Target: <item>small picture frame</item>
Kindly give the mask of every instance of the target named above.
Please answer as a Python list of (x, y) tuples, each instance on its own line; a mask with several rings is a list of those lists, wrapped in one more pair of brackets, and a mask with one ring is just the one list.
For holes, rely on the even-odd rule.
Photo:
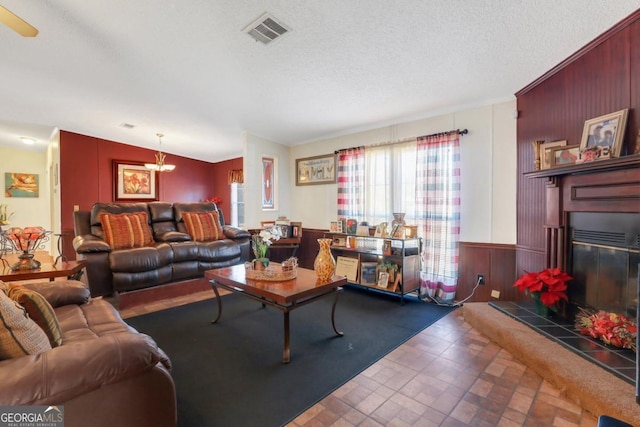
[(624, 109), (605, 115), (601, 116), (585, 121), (580, 147), (580, 153), (590, 149), (600, 151), (596, 157), (598, 159), (614, 157), (619, 157), (621, 153), (628, 115), (628, 109)]
[(347, 240), (345, 236), (335, 236), (333, 237), (332, 246), (339, 247), (346, 247), (347, 245)]
[(360, 281), (360, 285), (371, 286), (377, 286), (377, 262), (361, 262)]
[(378, 277), (377, 286), (383, 288), (387, 288), (389, 280), (389, 273), (385, 271), (381, 271)]
[(400, 271), (398, 273), (397, 271), (396, 277), (393, 284), (392, 291), (392, 292), (396, 292), (402, 280), (402, 275)]
[(289, 225), (279, 224), (274, 225), (274, 226), (279, 232), (281, 238), (288, 238), (290, 237), (289, 233), (290, 227)]
[(346, 222), (346, 234), (350, 234), (355, 235), (357, 231), (358, 223), (359, 222), (355, 219), (347, 219)]
[(552, 149), (556, 147), (563, 147), (567, 145), (567, 140), (558, 140), (560, 141), (555, 141), (543, 143), (540, 146), (540, 163), (542, 171), (543, 170), (552, 168), (551, 161), (552, 153)]
[(381, 222), (376, 228), (374, 235), (374, 237), (385, 237), (385, 236), (387, 232), (387, 222)]
[(551, 154), (550, 158), (551, 162), (551, 167), (560, 167), (565, 166), (572, 165), (576, 163), (579, 157), (580, 153), (580, 145), (571, 145), (565, 146), (555, 147), (551, 149)]
[(331, 221), (330, 224), (330, 232), (337, 233), (339, 228), (339, 221)]
[(384, 240), (383, 243), (382, 249), (383, 255), (392, 255), (392, 244), (391, 240)]
[(395, 227), (394, 228), (394, 229), (392, 237), (395, 238), (400, 239), (404, 239), (405, 237), (405, 226), (403, 225), (399, 225)]

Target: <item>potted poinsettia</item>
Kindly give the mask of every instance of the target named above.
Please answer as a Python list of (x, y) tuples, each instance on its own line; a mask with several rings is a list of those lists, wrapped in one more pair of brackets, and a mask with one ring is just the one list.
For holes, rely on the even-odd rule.
[(548, 314), (548, 309), (556, 313), (558, 309), (558, 303), (563, 300), (568, 301), (566, 291), (568, 282), (573, 278), (558, 268), (549, 268), (538, 272), (526, 272), (514, 283), (514, 287), (518, 288), (523, 292), (530, 295), (535, 300), (537, 313), (543, 315)]

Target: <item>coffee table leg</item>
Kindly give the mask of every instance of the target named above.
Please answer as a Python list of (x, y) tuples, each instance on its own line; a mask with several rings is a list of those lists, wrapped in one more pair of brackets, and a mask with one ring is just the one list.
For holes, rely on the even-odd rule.
[(212, 319), (211, 323), (215, 323), (220, 319), (222, 310), (221, 298), (218, 291), (216, 284), (212, 281), (211, 285), (216, 296), (216, 298), (218, 309), (217, 317), (213, 320)]
[(284, 342), (283, 359), (283, 363), (290, 363), (290, 326), (289, 311), (284, 311), (283, 316), (284, 314)]
[(335, 311), (338, 299), (339, 294), (342, 290), (342, 288), (337, 288), (335, 291), (335, 298), (332, 306), (331, 319), (333, 328), (335, 333), (339, 336), (343, 336), (345, 334), (341, 331), (338, 331), (336, 327), (335, 320)]

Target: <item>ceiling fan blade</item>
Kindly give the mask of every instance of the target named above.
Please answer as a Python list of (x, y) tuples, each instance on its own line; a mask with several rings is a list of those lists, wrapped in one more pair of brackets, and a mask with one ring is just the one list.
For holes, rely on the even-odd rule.
[(34, 37), (38, 35), (38, 30), (16, 15), (7, 9), (0, 5), (0, 21), (21, 35), (25, 37)]

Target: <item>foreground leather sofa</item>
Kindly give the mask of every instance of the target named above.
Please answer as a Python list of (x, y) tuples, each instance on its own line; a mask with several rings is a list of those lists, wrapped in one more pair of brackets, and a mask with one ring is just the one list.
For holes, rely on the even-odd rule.
[[(215, 204), (207, 202), (175, 203), (157, 202), (147, 203), (95, 203), (90, 211), (74, 211), (74, 223), (75, 235), (73, 245), (79, 259), (85, 259), (88, 263), (86, 270), (92, 296), (109, 296), (115, 293), (125, 292), (204, 276), (204, 270), (225, 267), (245, 262), (250, 259), (250, 235), (248, 231), (224, 224), (224, 217)], [(146, 215), (152, 241), (139, 247), (120, 249), (113, 249), (105, 239), (105, 231), (102, 224), (103, 214), (117, 215), (142, 213)], [(216, 212), (219, 218), (224, 236), (219, 239), (208, 241), (196, 241), (188, 234), (183, 213)]]
[(100, 426), (171, 427), (177, 424), (177, 410), (175, 387), (169, 371), (171, 361), (149, 336), (139, 333), (124, 322), (113, 306), (103, 299), (91, 299), (86, 285), (78, 281), (57, 281), (22, 285), (43, 295), (53, 308), (62, 334), (62, 344), (39, 354), (22, 356), (0, 361), (0, 376), (2, 383), (0, 390), (0, 405), (24, 406), (29, 405), (64, 405), (64, 426), (69, 427)]

